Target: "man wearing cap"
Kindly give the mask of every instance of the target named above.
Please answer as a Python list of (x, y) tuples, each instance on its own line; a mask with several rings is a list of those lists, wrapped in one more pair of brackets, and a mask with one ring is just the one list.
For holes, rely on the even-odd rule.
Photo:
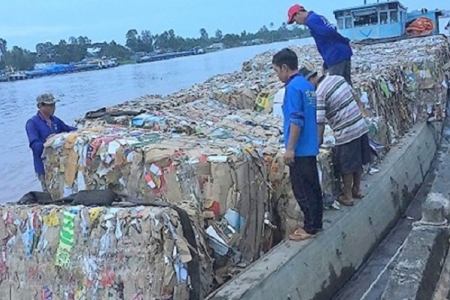
[(285, 83), (285, 93), (282, 108), (284, 122), (283, 131), (286, 151), (284, 157), (284, 162), (288, 165), (293, 193), (304, 215), (304, 226), (289, 236), (290, 240), (302, 240), (314, 237), (322, 229), (323, 203), (322, 193), (319, 180), (316, 157), (319, 152), (316, 117), (316, 99), (313, 86), (302, 76), (298, 72), (298, 58), (294, 51), (287, 49), (283, 49), (272, 57), (273, 68), (281, 82)]
[(294, 22), (298, 24), (307, 26), (316, 43), (318, 50), (322, 57), (328, 69), (330, 75), (339, 75), (344, 77), (347, 82), (351, 85), (351, 57), (353, 54), (350, 44), (350, 40), (339, 34), (333, 25), (323, 16), (317, 14), (312, 11), (308, 12), (303, 6), (296, 4), (289, 8), (288, 13), (288, 24), (293, 24)]
[(303, 74), (316, 89), (317, 101), (317, 113), (318, 135), (319, 145), (323, 144), (323, 138), (326, 119), (334, 133), (336, 152), (337, 166), (342, 177), (343, 185), (343, 194), (338, 201), (342, 204), (348, 206), (353, 206), (353, 199), (361, 199), (363, 196), (360, 189), (361, 180), (363, 172), (363, 166), (369, 163), (371, 152), (368, 135), (368, 127), (363, 116), (363, 105), (355, 95), (353, 89), (342, 76), (332, 75), (324, 75), (319, 77), (317, 73), (309, 70), (306, 68), (301, 68), (298, 73)]
[(43, 191), (47, 191), (45, 183), (45, 172), (42, 157), (45, 141), (50, 135), (78, 130), (77, 128), (66, 125), (62, 120), (54, 116), (55, 109), (55, 105), (57, 101), (53, 95), (48, 93), (37, 96), (37, 104), (38, 110), (37, 114), (29, 119), (26, 124), (26, 130), (29, 142), (29, 146), (33, 152), (34, 166), (36, 174), (41, 183)]

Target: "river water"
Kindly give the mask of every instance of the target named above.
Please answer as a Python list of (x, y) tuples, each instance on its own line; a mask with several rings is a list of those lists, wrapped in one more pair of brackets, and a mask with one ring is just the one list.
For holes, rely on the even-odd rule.
[(88, 111), (120, 103), (148, 94), (168, 94), (204, 81), (213, 75), (232, 72), (240, 69), (243, 62), (262, 52), (273, 49), (279, 49), (294, 44), (307, 44), (312, 43), (312, 39), (305, 39), (286, 42), (231, 49), (197, 56), (185, 57), (170, 60), (134, 65), (128, 65), (106, 70), (54, 76), (24, 81), (0, 83), (0, 105), (3, 111), (3, 119), (0, 119), (0, 144), (4, 146), (0, 158), (0, 203), (18, 200), (22, 195), (31, 190), (40, 190), (40, 186), (35, 178), (31, 152), (29, 148), (25, 131), (25, 122), (37, 112), (35, 99), (40, 93), (51, 92), (61, 101), (57, 104), (56, 115), (69, 124)]

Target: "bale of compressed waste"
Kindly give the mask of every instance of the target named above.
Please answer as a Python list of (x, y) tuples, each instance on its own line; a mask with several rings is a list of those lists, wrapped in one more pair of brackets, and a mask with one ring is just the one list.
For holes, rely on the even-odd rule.
[[(447, 88), (445, 84), (445, 65), (450, 59), (450, 48), (446, 37), (438, 35), (403, 40), (386, 43), (375, 43), (367, 45), (354, 45), (354, 54), (352, 58), (352, 77), (353, 85), (366, 107), (370, 117), (384, 119), (388, 130), (388, 143), (393, 144), (416, 122), (429, 118), (440, 121), (443, 117)], [(158, 95), (145, 96), (107, 109), (112, 112), (119, 110), (138, 112), (170, 109), (199, 99), (206, 98), (217, 100), (227, 105), (242, 109), (253, 109), (264, 113), (271, 112), (273, 97), (282, 86), (272, 69), (271, 62), (274, 51), (267, 51), (244, 63), (242, 71), (214, 76), (205, 82), (179, 92), (164, 96)], [(320, 72), (323, 61), (314, 45), (307, 46), (291, 46), (297, 52), (301, 65), (307, 65)], [(86, 118), (78, 120), (82, 123)]]
[[(366, 106), (371, 117), (376, 118), (383, 118), (388, 128), (388, 142), (393, 145), (401, 137), (417, 122), (430, 118), (434, 120), (443, 120), (448, 89), (445, 83), (445, 66), (450, 59), (450, 48), (448, 40), (442, 35), (401, 40), (396, 42), (382, 43), (376, 43), (368, 45), (356, 45), (352, 59), (352, 76), (353, 86), (360, 96), (362, 101)], [(295, 46), (291, 47), (298, 55), (300, 65), (308, 65), (310, 69), (321, 72), (322, 60), (314, 45), (307, 46)], [(246, 74), (250, 81), (256, 76), (252, 73), (259, 72), (263, 73), (271, 69), (271, 58), (276, 51), (268, 51), (257, 56), (245, 64), (242, 73)], [(268, 77), (277, 77), (274, 73), (266, 73)], [(256, 70), (247, 68), (250, 66), (258, 66)], [(270, 82), (270, 78), (265, 81)]]
[[(262, 240), (265, 213), (270, 211), (268, 191), (263, 155), (252, 149), (233, 144), (232, 139), (228, 138), (225, 131), (222, 142), (219, 135), (214, 142), (205, 139), (169, 138), (163, 134), (153, 133), (141, 129), (128, 132), (126, 127), (120, 130), (116, 127), (93, 131), (84, 130), (77, 133), (58, 135), (48, 141), (46, 164), (46, 181), (50, 192), (55, 199), (86, 189), (112, 189), (121, 195), (147, 203), (159, 199), (178, 204), (186, 198), (200, 210), (204, 211), (206, 218), (220, 221), (223, 226), (212, 226), (208, 234), (222, 236), (222, 231), (232, 226), (234, 238), (223, 238), (219, 240), (227, 250), (221, 255), (227, 255), (232, 252), (236, 259), (249, 263), (259, 257)], [(229, 225), (226, 219), (227, 214), (237, 214), (240, 221)]]
[(0, 235), (2, 239), (0, 262), (0, 299), (175, 299), (181, 300), (202, 299), (213, 289), (213, 266), (204, 237), (204, 230), (196, 211), (186, 205), (167, 207), (99, 207), (65, 206), (1, 206)]
[[(232, 230), (233, 238), (221, 239), (221, 245), (211, 245), (219, 255), (231, 255), (236, 263), (247, 264), (259, 257), (261, 250), (268, 250), (273, 241), (272, 236), (276, 214), (275, 207), (281, 205), (290, 193), (291, 187), (287, 173), (283, 173), (283, 181), (281, 185), (271, 178), (276, 168), (286, 170), (282, 160), (281, 120), (270, 115), (244, 110), (238, 110), (216, 101), (203, 99), (165, 110), (155, 111), (135, 116), (116, 116), (116, 120), (127, 120), (128, 127), (104, 124), (103, 120), (87, 120), (84, 128), (75, 133), (65, 133), (51, 137), (47, 142), (45, 152), (46, 180), (48, 189), (55, 199), (83, 190), (102, 189), (112, 189), (120, 194), (150, 202), (159, 199), (178, 204), (184, 199), (190, 199), (207, 219), (214, 219), (207, 234), (222, 236), (224, 231)], [(324, 172), (324, 182), (333, 182), (334, 173)], [(282, 220), (278, 227), (284, 234), (287, 227)], [(324, 190), (329, 194), (333, 192), (328, 184)], [(301, 216), (295, 220), (301, 223)], [(223, 225), (219, 228), (215, 221)]]

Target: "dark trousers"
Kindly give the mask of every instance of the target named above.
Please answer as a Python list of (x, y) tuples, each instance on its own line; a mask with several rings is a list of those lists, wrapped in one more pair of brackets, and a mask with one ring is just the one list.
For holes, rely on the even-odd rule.
[(304, 215), (304, 229), (307, 233), (314, 234), (320, 229), (322, 229), (323, 205), (322, 191), (320, 186), (317, 166), (316, 157), (314, 156), (309, 156), (307, 157), (295, 157), (295, 162), (289, 166), (290, 170), (290, 178), (294, 195)]
[(338, 75), (344, 77), (348, 84), (349, 83), (352, 87), (351, 76), (351, 60), (349, 59), (341, 62), (335, 65), (331, 66), (328, 67), (328, 68), (329, 75)]

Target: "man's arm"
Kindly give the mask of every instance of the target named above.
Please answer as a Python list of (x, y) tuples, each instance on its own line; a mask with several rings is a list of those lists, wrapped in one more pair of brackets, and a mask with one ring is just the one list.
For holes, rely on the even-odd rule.
[(347, 84), (349, 86), (347, 87), (351, 89), (351, 92), (360, 110), (363, 117), (367, 117), (367, 116), (364, 105), (361, 100), (359, 95), (351, 86)]
[(66, 124), (60, 119), (58, 117), (58, 121), (60, 122), (62, 132), (67, 132), (76, 131), (78, 128), (70, 126)]
[(323, 138), (325, 127), (326, 114), (326, 110), (325, 99), (323, 93), (319, 91), (317, 94), (317, 108), (316, 112), (318, 128), (318, 136), (319, 148), (323, 143)]
[(44, 147), (43, 143), (40, 140), (38, 131), (33, 121), (32, 120), (28, 120), (26, 124), (26, 130), (28, 138), (29, 144), (29, 146), (32, 150), (35, 157), (39, 157), (42, 155)]
[(287, 87), (286, 90), (286, 106), (287, 104), (291, 113), (289, 117), (290, 127), (290, 132), (288, 140), (287, 150), (294, 150), (301, 132), (301, 129), (304, 125), (304, 112), (302, 108), (305, 100), (305, 96), (302, 92), (291, 87)]
[(312, 17), (308, 18), (306, 24), (309, 28), (310, 29), (318, 34), (328, 38), (343, 42), (350, 43), (349, 39), (344, 37), (336, 30), (331, 26), (332, 25), (323, 18), (325, 17), (313, 15)]

